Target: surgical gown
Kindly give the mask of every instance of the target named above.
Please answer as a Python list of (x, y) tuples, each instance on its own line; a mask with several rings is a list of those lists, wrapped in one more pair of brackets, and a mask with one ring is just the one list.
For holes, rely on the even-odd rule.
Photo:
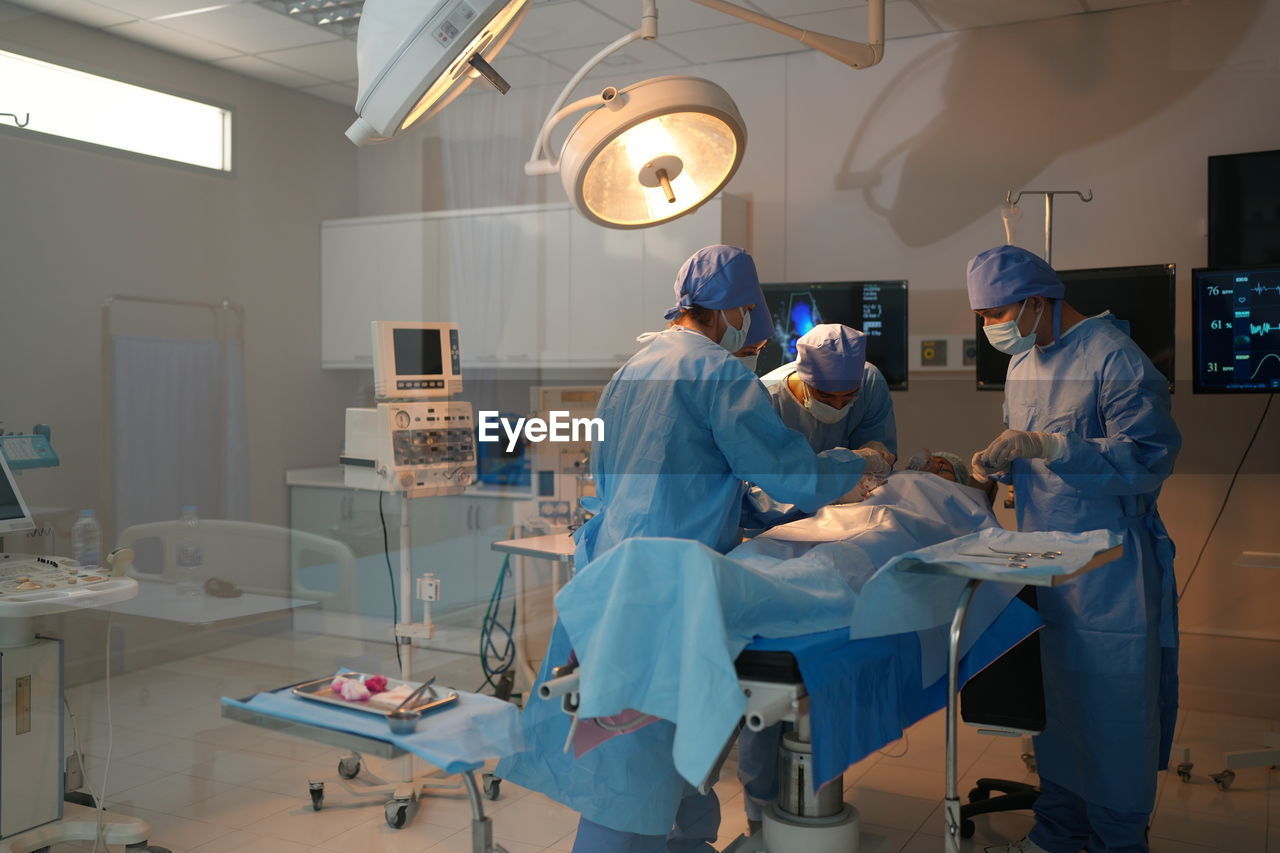
[[(848, 449), (815, 455), (803, 438), (780, 423), (759, 380), (727, 351), (697, 332), (675, 326), (655, 336), (614, 375), (603, 394), (596, 415), (604, 419), (604, 440), (593, 445), (592, 465), (602, 509), (577, 532), (576, 572), (590, 571), (589, 561), (625, 539), (642, 535), (694, 539), (724, 554), (740, 541), (738, 520), (745, 479), (760, 483), (779, 496), (813, 511), (850, 490), (860, 479), (865, 463)], [(562, 752), (571, 718), (560, 710), (560, 700), (531, 699), (521, 717), (528, 749), (501, 762), (499, 776), (540, 792), (580, 812), (585, 819), (619, 831), (663, 836), (671, 829), (681, 798), (693, 790), (675, 771), (672, 756), (674, 725), (665, 720), (609, 741), (576, 759)], [(540, 683), (569, 658), (570, 646), (564, 629), (557, 624), (538, 679)]]
[(1077, 532), (1105, 528), (1123, 534), (1124, 556), (1069, 583), (1038, 591), (1038, 605), (1046, 626), (1041, 636), (1047, 717), (1044, 733), (1036, 738), (1037, 761), (1042, 776), (1088, 802), (1120, 812), (1149, 812), (1154, 805), (1157, 770), (1167, 765), (1177, 705), (1177, 647), (1174, 548), (1156, 509), (1162, 483), (1171, 472), (1182, 440), (1171, 413), (1168, 383), (1110, 314), (1082, 320), (1054, 344), (1012, 358), (1005, 387), (1005, 422), (1010, 428), (1065, 434), (1068, 449), (1058, 460), (1016, 459), (1011, 468), (1020, 530)]

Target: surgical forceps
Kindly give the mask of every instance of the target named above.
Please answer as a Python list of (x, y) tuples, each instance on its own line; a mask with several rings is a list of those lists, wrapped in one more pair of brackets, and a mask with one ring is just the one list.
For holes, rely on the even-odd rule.
[(988, 546), (990, 551), (996, 554), (1005, 555), (1022, 558), (1053, 559), (1063, 555), (1061, 551), (1029, 552), (1005, 551), (996, 549), (992, 546)]
[(971, 562), (1000, 565), (1010, 568), (1024, 569), (1029, 567), (1026, 561), (1026, 557), (1021, 554), (1013, 554), (1006, 557), (998, 557), (994, 554), (961, 552), (959, 556), (969, 557)]

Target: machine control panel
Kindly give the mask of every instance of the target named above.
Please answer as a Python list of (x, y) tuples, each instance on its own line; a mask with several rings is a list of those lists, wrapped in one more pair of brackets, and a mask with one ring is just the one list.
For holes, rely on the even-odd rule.
[(99, 567), (83, 567), (75, 561), (67, 558), (2, 554), (0, 558), (0, 596), (28, 595), (32, 593), (86, 587), (109, 580), (109, 574)]
[(475, 479), (476, 449), (472, 406), (465, 402), (414, 401), (381, 403), (374, 408), (347, 409), (346, 451), (341, 460), (345, 467), (344, 482), (352, 488), (407, 492), (411, 497), (460, 492)]

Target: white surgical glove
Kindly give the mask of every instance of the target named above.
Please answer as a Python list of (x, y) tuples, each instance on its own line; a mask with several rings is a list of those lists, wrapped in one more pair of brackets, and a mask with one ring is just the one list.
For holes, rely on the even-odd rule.
[(881, 477), (866, 475), (861, 478), (852, 490), (831, 503), (836, 504), (847, 504), (858, 503), (864, 500), (877, 488), (885, 482)]
[(887, 446), (879, 441), (873, 440), (863, 444), (862, 449), (868, 449), (873, 450), (880, 454), (886, 460), (891, 470), (897, 462), (897, 456), (889, 450)]
[(892, 470), (892, 466), (887, 457), (877, 450), (864, 447), (853, 451), (867, 463), (864, 472), (864, 477), (885, 478)]
[(1059, 458), (1066, 452), (1066, 438), (1060, 434), (1048, 433), (1040, 431), (1022, 431), (1007, 429), (984, 450), (975, 455), (973, 462), (975, 473), (988, 474), (1008, 470), (1014, 459), (1020, 458), (1054, 460)]

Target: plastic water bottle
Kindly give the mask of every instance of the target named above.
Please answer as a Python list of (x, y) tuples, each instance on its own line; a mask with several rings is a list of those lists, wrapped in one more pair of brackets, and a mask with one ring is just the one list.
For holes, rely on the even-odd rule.
[(202, 574), (203, 554), (199, 538), (199, 520), (196, 506), (183, 507), (180, 519), (181, 528), (176, 541), (177, 550), (176, 559), (176, 594), (192, 596), (201, 594), (203, 590), (203, 579)]
[(80, 565), (88, 567), (99, 567), (102, 563), (102, 539), (101, 530), (96, 520), (94, 510), (90, 509), (81, 509), (79, 518), (72, 528), (72, 541), (73, 557)]

